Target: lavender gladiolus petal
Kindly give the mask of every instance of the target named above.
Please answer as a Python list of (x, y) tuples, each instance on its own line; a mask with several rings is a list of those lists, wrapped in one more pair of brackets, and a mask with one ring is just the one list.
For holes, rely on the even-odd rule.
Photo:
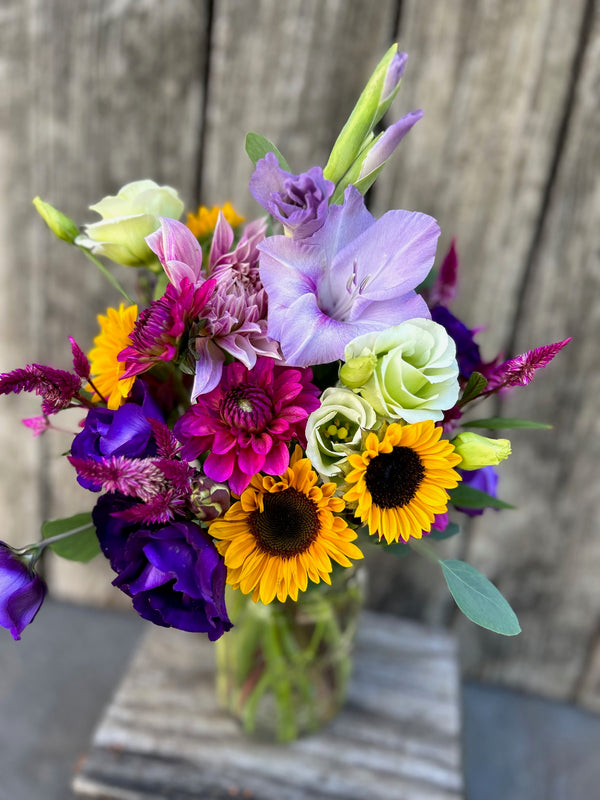
[(404, 72), (408, 57), (406, 53), (402, 52), (395, 55), (389, 65), (381, 92), (380, 102), (385, 102), (396, 90), (399, 82)]
[(433, 263), (439, 228), (432, 217), (414, 212), (391, 211), (376, 221), (366, 209), (363, 198), (352, 185), (345, 192), (344, 206), (333, 206), (323, 227), (312, 236), (300, 242), (284, 237), (271, 237), (260, 245), (260, 275), (268, 296), (268, 335), (278, 340), (287, 363), (293, 366), (305, 366), (330, 362), (341, 358), (348, 342), (363, 333), (383, 329), (415, 316), (430, 317), (425, 302), (413, 291), (427, 275)]
[(367, 154), (362, 164), (358, 179), (359, 181), (383, 165), (392, 154), (400, 142), (413, 126), (417, 122), (423, 117), (423, 110), (416, 110), (406, 115), (396, 122), (389, 126), (377, 141), (373, 145)]

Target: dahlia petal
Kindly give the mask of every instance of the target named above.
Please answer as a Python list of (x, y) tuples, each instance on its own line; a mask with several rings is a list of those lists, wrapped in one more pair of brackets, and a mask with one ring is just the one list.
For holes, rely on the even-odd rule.
[(193, 387), (191, 397), (193, 403), (198, 396), (208, 393), (217, 387), (221, 378), (225, 356), (222, 350), (218, 347), (208, 338), (200, 338), (196, 340), (196, 368)]
[(231, 450), (223, 454), (217, 454), (210, 452), (204, 464), (204, 471), (206, 475), (216, 481), (227, 481), (230, 477), (234, 469), (235, 461), (234, 453)]
[(157, 255), (171, 283), (180, 288), (182, 279), (186, 278), (193, 284), (197, 284), (202, 277), (202, 250), (196, 238), (188, 227), (176, 220), (165, 217), (159, 217), (161, 225), (158, 230), (146, 237), (146, 241), (151, 250)]
[(284, 472), (289, 463), (289, 452), (287, 446), (284, 442), (277, 442), (267, 455), (265, 457), (262, 470), (272, 475), (278, 475)]

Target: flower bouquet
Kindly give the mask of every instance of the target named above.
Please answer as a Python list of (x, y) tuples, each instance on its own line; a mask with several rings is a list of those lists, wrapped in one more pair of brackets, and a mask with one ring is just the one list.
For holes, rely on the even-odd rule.
[[(71, 336), (72, 370), (34, 364), (0, 375), (0, 394), (32, 392), (42, 397), (41, 416), (23, 420), (36, 436), (52, 431), (57, 412), (76, 407), (82, 415), (67, 456), (78, 482), (92, 493), (94, 509), (44, 524), (40, 541), (18, 550), (0, 542), (0, 622), (17, 640), (42, 605), (46, 587), (35, 569), (45, 547), (66, 558), (88, 560), (101, 550), (116, 574), (113, 584), (127, 594), (139, 615), (155, 624), (205, 634), (218, 644), (218, 688), (223, 704), (241, 717), (248, 732), (273, 727), (277, 738), (290, 739), (325, 722), (341, 704), (350, 669), (350, 646), (364, 592), (360, 564), (368, 539), (399, 556), (413, 550), (438, 562), (457, 605), (474, 622), (506, 636), (520, 632), (518, 622), (508, 603), (485, 577), (463, 561), (439, 559), (432, 543), (460, 532), (458, 523), (448, 518), (449, 507), (470, 516), (509, 505), (497, 498), (497, 464), (510, 454), (510, 441), (480, 435), (476, 430), (549, 426), (525, 420), (463, 416), (481, 400), (529, 382), (569, 340), (539, 347), (515, 358), (483, 361), (475, 334), (448, 309), (456, 291), (458, 262), (454, 244), (434, 273), (439, 226), (430, 215), (394, 209), (375, 220), (363, 199), (397, 146), (423, 114), (418, 110), (376, 133), (399, 88), (407, 59), (394, 45), (380, 62), (336, 141), (326, 165), (296, 175), (278, 149), (258, 133), (246, 136), (246, 149), (255, 167), (248, 189), (267, 214), (247, 224), (231, 207), (201, 209), (179, 222), (185, 208), (175, 189), (143, 179), (90, 206), (102, 219), (83, 228), (37, 197), (34, 204), (52, 231), (99, 267), (124, 300), (98, 317), (100, 331), (88, 356)], [(133, 302), (101, 258), (140, 270), (140, 298)]]

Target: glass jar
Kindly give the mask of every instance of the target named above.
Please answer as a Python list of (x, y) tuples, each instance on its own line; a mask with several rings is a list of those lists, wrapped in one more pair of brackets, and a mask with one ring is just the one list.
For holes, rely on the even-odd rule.
[(351, 672), (353, 642), (365, 596), (366, 574), (363, 564), (346, 569), (334, 570), (331, 584), (310, 584), (306, 592), (300, 592), (297, 601), (273, 602), (267, 605), (253, 602), (251, 596), (227, 588), (226, 603), (234, 627), (216, 642), (217, 674), (217, 693), (220, 706), (239, 719), (246, 733), (268, 740), (290, 741), (305, 733), (316, 731), (332, 719), (342, 706)]

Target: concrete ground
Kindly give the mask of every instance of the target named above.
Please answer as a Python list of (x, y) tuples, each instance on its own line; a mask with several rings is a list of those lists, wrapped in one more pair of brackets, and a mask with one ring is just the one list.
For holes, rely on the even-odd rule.
[[(126, 666), (145, 624), (134, 614), (83, 608), (48, 600), (35, 623), (25, 631), (22, 641), (14, 644), (8, 632), (0, 628), (0, 800), (69, 800), (72, 796), (69, 786), (73, 770), (86, 750), (94, 726)], [(593, 800), (600, 797), (600, 718), (565, 704), (469, 682), (463, 686), (465, 776), (468, 800)]]

